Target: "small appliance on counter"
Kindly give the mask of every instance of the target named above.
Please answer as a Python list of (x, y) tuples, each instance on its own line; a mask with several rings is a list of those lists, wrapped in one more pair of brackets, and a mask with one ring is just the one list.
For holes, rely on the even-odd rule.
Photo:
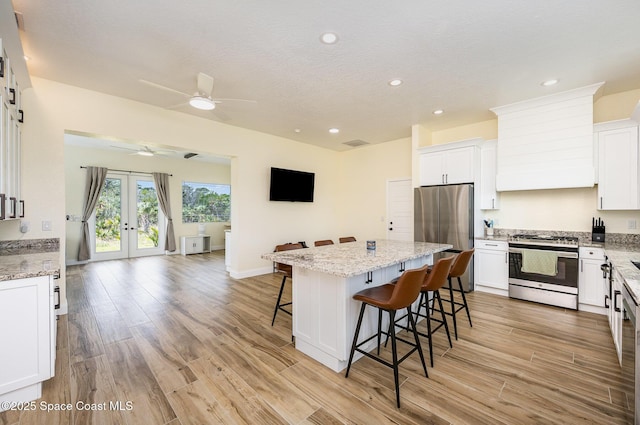
[(596, 242), (603, 243), (605, 242), (605, 226), (603, 221), (599, 217), (598, 219), (592, 218), (592, 242)]

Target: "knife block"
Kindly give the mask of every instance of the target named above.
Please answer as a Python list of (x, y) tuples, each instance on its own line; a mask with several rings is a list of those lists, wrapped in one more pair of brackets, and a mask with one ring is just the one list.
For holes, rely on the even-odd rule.
[(605, 226), (593, 226), (592, 229), (592, 242), (596, 242), (603, 243), (605, 242)]

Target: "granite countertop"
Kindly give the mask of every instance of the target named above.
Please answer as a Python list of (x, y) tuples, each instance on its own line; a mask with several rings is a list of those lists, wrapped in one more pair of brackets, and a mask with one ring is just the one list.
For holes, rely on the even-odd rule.
[(4, 281), (34, 277), (52, 275), (58, 274), (60, 270), (60, 257), (58, 239), (53, 240), (43, 240), (9, 241), (0, 243), (0, 281)]
[(640, 304), (640, 270), (631, 263), (631, 261), (635, 261), (640, 262), (640, 247), (636, 246), (632, 247), (616, 247), (613, 249), (605, 244), (605, 253), (613, 265), (614, 269), (617, 270), (624, 280), (625, 284), (629, 290), (630, 294), (634, 297), (636, 304)]
[(375, 253), (369, 253), (366, 248), (366, 242), (361, 241), (316, 247), (263, 254), (260, 258), (342, 277), (352, 277), (392, 265), (450, 249), (453, 245), (432, 243), (383, 240), (377, 240)]

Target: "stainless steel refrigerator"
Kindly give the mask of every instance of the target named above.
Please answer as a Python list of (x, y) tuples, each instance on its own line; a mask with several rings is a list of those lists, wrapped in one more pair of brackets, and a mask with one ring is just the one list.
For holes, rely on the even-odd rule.
[[(428, 186), (414, 188), (414, 240), (424, 242), (445, 243), (453, 245), (453, 250), (461, 251), (472, 248), (474, 244), (474, 184), (458, 184), (454, 185)], [(473, 290), (473, 261), (471, 261), (468, 270), (461, 278), (464, 290), (468, 292)], [(444, 252), (435, 255), (434, 260), (456, 254)]]

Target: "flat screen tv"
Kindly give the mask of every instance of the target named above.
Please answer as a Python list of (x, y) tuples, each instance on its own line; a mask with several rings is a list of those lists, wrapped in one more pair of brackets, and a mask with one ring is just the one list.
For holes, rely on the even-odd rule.
[(314, 185), (315, 175), (314, 173), (271, 167), (270, 192), (270, 201), (308, 202), (313, 202), (314, 194)]

